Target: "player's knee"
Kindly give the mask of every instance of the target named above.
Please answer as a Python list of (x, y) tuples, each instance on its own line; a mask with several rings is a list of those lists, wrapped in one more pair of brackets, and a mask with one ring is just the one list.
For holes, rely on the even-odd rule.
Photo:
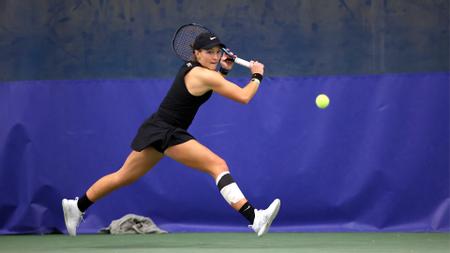
[(139, 177), (138, 177), (132, 173), (124, 173), (120, 171), (115, 173), (115, 181), (118, 186), (125, 186), (131, 184), (136, 181)]
[(211, 166), (211, 174), (215, 177), (224, 172), (229, 171), (228, 165), (227, 165), (226, 161), (220, 158), (215, 158), (217, 159), (214, 159), (213, 163)]

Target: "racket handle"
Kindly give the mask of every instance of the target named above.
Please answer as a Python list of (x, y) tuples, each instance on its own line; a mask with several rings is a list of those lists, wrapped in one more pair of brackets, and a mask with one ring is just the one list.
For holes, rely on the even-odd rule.
[(230, 56), (234, 61), (236, 63), (240, 65), (245, 67), (250, 68), (250, 62), (247, 61), (235, 56), (234, 55), (230, 50), (226, 48), (222, 48), (223, 52)]
[(250, 62), (240, 58), (236, 57), (234, 60), (234, 62), (240, 65), (245, 67), (250, 68)]

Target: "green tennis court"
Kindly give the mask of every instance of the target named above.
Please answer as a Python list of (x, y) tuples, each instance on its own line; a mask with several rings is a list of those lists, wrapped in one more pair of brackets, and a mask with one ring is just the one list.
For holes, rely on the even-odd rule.
[(63, 235), (16, 235), (0, 236), (0, 252), (102, 252), (307, 252), (311, 253), (334, 252), (378, 252), (407, 253), (418, 252), (437, 253), (450, 252), (450, 233), (444, 233), (271, 233), (261, 238), (257, 238), (253, 233), (177, 233), (173, 234), (133, 235), (82, 235), (75, 237), (71, 237)]

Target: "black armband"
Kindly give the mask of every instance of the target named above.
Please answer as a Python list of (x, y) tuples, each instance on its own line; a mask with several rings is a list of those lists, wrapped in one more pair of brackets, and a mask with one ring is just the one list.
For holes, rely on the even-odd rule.
[(252, 73), (252, 79), (256, 79), (260, 81), (258, 82), (262, 82), (263, 78), (263, 75), (262, 75), (258, 73), (254, 73), (253, 75)]

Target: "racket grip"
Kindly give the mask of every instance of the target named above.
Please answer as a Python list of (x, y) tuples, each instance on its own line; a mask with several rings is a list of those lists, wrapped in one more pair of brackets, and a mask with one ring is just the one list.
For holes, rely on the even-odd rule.
[(233, 53), (228, 49), (226, 48), (222, 48), (223, 52), (230, 56), (234, 61), (236, 63), (240, 65), (245, 67), (250, 68), (250, 62), (249, 62), (238, 57), (235, 57)]
[(236, 57), (234, 60), (234, 62), (240, 65), (245, 67), (250, 68), (250, 62), (240, 58)]

